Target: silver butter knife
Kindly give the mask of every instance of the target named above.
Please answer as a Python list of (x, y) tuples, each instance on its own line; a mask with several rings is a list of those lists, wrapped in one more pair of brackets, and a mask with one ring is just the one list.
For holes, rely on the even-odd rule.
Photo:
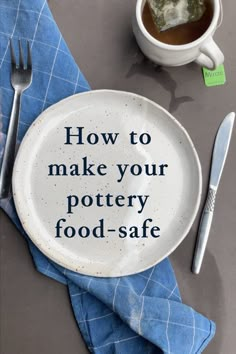
[(212, 222), (215, 202), (216, 195), (228, 151), (232, 133), (233, 125), (234, 125), (235, 113), (231, 111), (225, 118), (219, 127), (215, 141), (213, 154), (212, 159), (212, 163), (208, 194), (205, 205), (203, 210), (198, 232), (198, 236), (193, 260), (192, 269), (192, 273), (199, 274), (201, 267), (207, 243), (209, 235)]

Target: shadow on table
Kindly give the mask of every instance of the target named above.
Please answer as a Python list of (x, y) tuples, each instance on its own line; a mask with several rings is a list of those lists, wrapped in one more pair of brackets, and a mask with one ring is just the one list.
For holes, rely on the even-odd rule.
[(216, 323), (216, 334), (213, 340), (204, 352), (205, 354), (209, 353), (219, 354), (223, 353), (222, 346), (224, 326), (225, 302), (225, 298), (223, 288), (223, 282), (214, 256), (207, 248), (205, 255), (201, 271), (199, 275), (194, 275), (191, 271), (191, 266), (195, 240), (196, 236), (196, 230), (191, 230), (188, 236), (172, 255), (171, 258), (176, 274), (180, 289), (181, 294), (183, 298), (183, 302), (192, 307)]
[(137, 61), (131, 65), (129, 70), (126, 75), (126, 78), (129, 78), (138, 74), (144, 76), (152, 78), (154, 80), (168, 92), (170, 93), (169, 112), (173, 113), (178, 109), (181, 104), (194, 101), (192, 97), (187, 95), (178, 97), (176, 96), (176, 92), (178, 84), (172, 77), (169, 72), (167, 67), (165, 70), (162, 66), (155, 64), (148, 59), (143, 55), (141, 51), (138, 51), (135, 60)]

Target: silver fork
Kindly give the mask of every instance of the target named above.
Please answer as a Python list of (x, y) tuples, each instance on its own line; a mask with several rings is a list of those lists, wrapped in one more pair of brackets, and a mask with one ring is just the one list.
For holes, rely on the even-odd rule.
[(5, 147), (0, 175), (0, 198), (7, 198), (9, 194), (11, 184), (12, 174), (15, 157), (18, 126), (18, 125), (22, 93), (29, 87), (32, 81), (32, 66), (31, 53), (29, 43), (27, 40), (27, 64), (24, 63), (22, 45), (19, 39), (19, 62), (16, 64), (16, 60), (12, 42), (10, 39), (11, 65), (11, 83), (14, 90), (14, 96), (12, 109), (10, 118)]

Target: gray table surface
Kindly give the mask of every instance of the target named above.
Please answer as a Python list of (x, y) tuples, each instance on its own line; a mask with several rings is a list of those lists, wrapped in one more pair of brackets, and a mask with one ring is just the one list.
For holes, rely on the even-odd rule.
[[(132, 34), (131, 20), (135, 7), (135, 0), (126, 1), (122, 0), (50, 0), (49, 5), (74, 57), (90, 83), (93, 89), (106, 88), (130, 91), (143, 95), (157, 102), (172, 112), (188, 131), (197, 149), (202, 166), (203, 178), (203, 197), (205, 196), (209, 171), (211, 154), (215, 134), (223, 117), (230, 111), (236, 110), (235, 81), (236, 77), (235, 18), (235, 0), (224, 1), (224, 21), (222, 27), (217, 31), (215, 38), (225, 54), (225, 65), (228, 83), (222, 87), (206, 88), (203, 82), (200, 68), (194, 64), (176, 68), (166, 68), (158, 69), (145, 59), (138, 49)], [(0, 211), (0, 237), (1, 247), (0, 270), (1, 281), (0, 354), (83, 354), (88, 353), (78, 330), (71, 308), (66, 287), (39, 274), (34, 268), (26, 243), (6, 216)], [(214, 339), (205, 351), (206, 354), (235, 354), (236, 302), (236, 241), (235, 237), (236, 219), (236, 191), (234, 183), (236, 179), (236, 130), (235, 128), (229, 154), (217, 198), (215, 215), (202, 271), (199, 276), (194, 276), (190, 271), (191, 260), (200, 214), (200, 210), (193, 226), (187, 238), (170, 257), (172, 261), (184, 302), (214, 320), (217, 325), (217, 332)]]

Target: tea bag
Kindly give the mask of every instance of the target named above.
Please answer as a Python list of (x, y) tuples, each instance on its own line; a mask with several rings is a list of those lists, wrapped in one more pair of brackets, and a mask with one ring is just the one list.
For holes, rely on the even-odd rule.
[(183, 24), (196, 21), (200, 19), (204, 13), (205, 7), (204, 0), (147, 0), (150, 7), (153, 19), (159, 31), (164, 31), (173, 27)]

